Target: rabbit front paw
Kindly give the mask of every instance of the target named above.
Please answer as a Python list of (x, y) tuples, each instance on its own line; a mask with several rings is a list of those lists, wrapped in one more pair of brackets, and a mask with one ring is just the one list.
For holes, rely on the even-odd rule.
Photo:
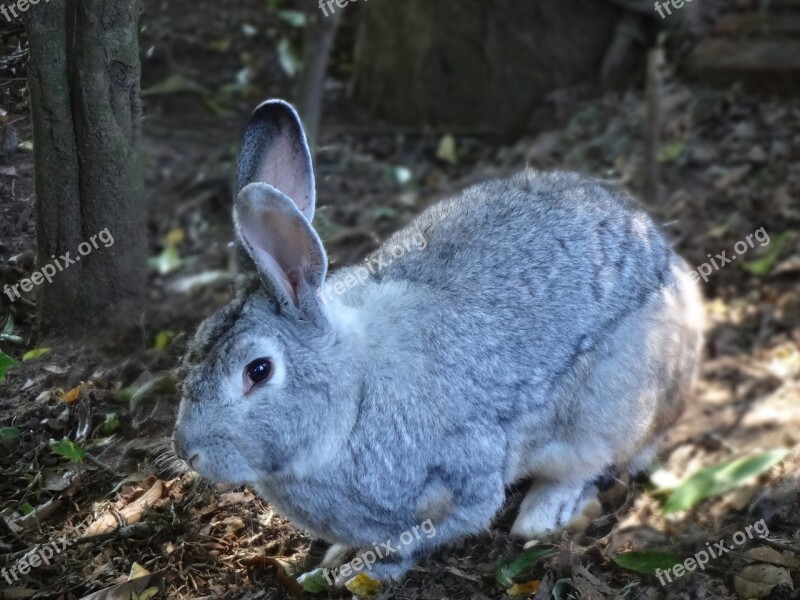
[[(369, 551), (361, 554), (348, 563), (332, 569), (325, 569), (326, 577), (337, 588), (341, 588), (358, 574), (363, 574), (372, 579), (385, 584), (401, 580), (413, 565), (415, 561), (411, 558), (398, 556), (388, 560), (374, 561), (374, 553)], [(368, 558), (372, 553), (373, 559)]]
[(566, 527), (570, 529), (585, 529), (589, 519), (593, 518), (599, 514), (600, 505), (596, 498), (598, 490), (594, 483), (541, 481), (533, 484), (521, 504), (518, 515), (511, 529), (511, 534), (528, 540), (555, 532)]

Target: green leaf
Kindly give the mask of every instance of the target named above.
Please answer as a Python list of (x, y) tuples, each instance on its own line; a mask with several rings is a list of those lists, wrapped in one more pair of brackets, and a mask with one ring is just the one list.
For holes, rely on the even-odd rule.
[(658, 162), (663, 163), (671, 162), (677, 159), (683, 152), (686, 145), (684, 141), (677, 141), (664, 145), (660, 150), (658, 156)]
[(772, 238), (767, 251), (759, 258), (741, 263), (744, 269), (753, 275), (758, 276), (764, 276), (769, 274), (774, 267), (786, 242), (790, 239), (794, 232), (792, 231), (786, 231), (777, 235)]
[(32, 152), (34, 147), (33, 145), (33, 141), (24, 141), (18, 144), (18, 149), (26, 151), (30, 151)]
[(162, 275), (166, 275), (180, 267), (182, 263), (177, 248), (174, 244), (167, 244), (162, 253), (159, 256), (148, 258), (148, 266), (153, 269), (157, 270)]
[(314, 594), (323, 592), (331, 588), (331, 585), (325, 577), (324, 571), (321, 567), (314, 570), (303, 574), (298, 577), (297, 581), (305, 591)]
[(114, 401), (120, 404), (129, 405), (131, 400), (137, 392), (137, 389), (133, 387), (128, 387), (118, 390), (114, 395)]
[(654, 575), (657, 569), (666, 570), (671, 569), (674, 565), (684, 562), (681, 558), (671, 552), (658, 550), (644, 550), (642, 551), (633, 551), (618, 555), (613, 559), (616, 564), (626, 569), (640, 573), (650, 575)]
[(173, 395), (177, 393), (177, 389), (175, 381), (170, 373), (162, 373), (146, 383), (135, 392), (130, 400), (130, 411), (135, 410), (139, 403), (145, 400), (158, 395)]
[(501, 563), (498, 567), (496, 574), (496, 582), (504, 588), (510, 587), (514, 582), (514, 578), (533, 566), (539, 560), (553, 555), (554, 551), (550, 548), (530, 548), (515, 558)]
[(181, 74), (173, 74), (163, 81), (141, 92), (142, 97), (153, 96), (192, 93), (203, 95), (208, 94), (208, 90), (195, 81)]
[(19, 508), (20, 512), (24, 515), (28, 515), (34, 511), (33, 505), (32, 507), (29, 503), (23, 503)]
[(277, 48), (280, 66), (289, 77), (294, 77), (301, 68), (301, 60), (293, 48), (288, 38), (284, 37), (279, 42)]
[(120, 423), (117, 413), (112, 412), (105, 415), (105, 419), (103, 423), (100, 428), (101, 433), (108, 435), (112, 434), (119, 429)]
[(436, 158), (437, 158), (452, 165), (458, 164), (458, 159), (455, 138), (451, 135), (445, 135), (440, 141), (436, 153)]
[(716, 465), (704, 468), (696, 472), (673, 491), (662, 508), (662, 512), (666, 514), (690, 508), (709, 497), (723, 493), (736, 487), (750, 479), (763, 473), (787, 456), (788, 451), (782, 449), (752, 456), (729, 460)]
[(552, 596), (553, 600), (577, 600), (577, 596), (570, 592), (574, 591), (574, 585), (571, 579), (565, 578), (557, 581), (555, 584), (552, 591)]
[(52, 348), (40, 348), (36, 349), (33, 349), (25, 353), (22, 358), (23, 362), (34, 360), (50, 352)]
[(69, 439), (64, 438), (63, 440), (59, 441), (51, 440), (50, 445), (53, 453), (66, 458), (73, 462), (81, 462), (85, 457), (85, 451)]
[(15, 360), (0, 351), (0, 382), (4, 381), (6, 371), (10, 368), (18, 364)]
[(0, 333), (7, 334), (12, 334), (15, 324), (13, 314), (9, 313), (6, 317), (4, 321), (2, 329), (1, 328)]
[(277, 12), (278, 17), (289, 24), (294, 27), (304, 27), (307, 21), (306, 16), (303, 12), (294, 10), (281, 10)]
[(0, 428), (0, 442), (2, 442), (18, 438), (21, 434), (21, 430), (15, 427), (7, 427), (3, 428)]
[(174, 334), (170, 331), (160, 331), (156, 336), (154, 342), (154, 350), (162, 351), (169, 345), (170, 341), (174, 338)]

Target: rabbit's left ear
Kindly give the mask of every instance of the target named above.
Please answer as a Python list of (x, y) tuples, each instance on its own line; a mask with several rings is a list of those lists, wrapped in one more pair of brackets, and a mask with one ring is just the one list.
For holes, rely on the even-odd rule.
[(234, 221), (238, 240), (253, 260), (269, 293), (275, 298), (286, 313), (301, 319), (318, 322), (322, 315), (320, 295), (327, 271), (327, 256), (319, 236), (293, 200), (280, 190), (267, 183), (251, 183), (240, 192), (234, 204)]
[(237, 165), (237, 197), (248, 184), (259, 182), (267, 183), (291, 199), (310, 224), (313, 220), (315, 205), (315, 184), (311, 157), (303, 128), (298, 115), (291, 105), (281, 100), (269, 100), (260, 105), (254, 112), (246, 128)]

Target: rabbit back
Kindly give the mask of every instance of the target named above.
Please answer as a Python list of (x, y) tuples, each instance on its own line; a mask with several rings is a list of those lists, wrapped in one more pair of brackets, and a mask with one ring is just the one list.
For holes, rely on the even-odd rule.
[[(393, 419), (392, 401), (419, 413), (420, 446), (445, 447), (438, 441), (458, 422), (467, 440), (481, 437), (477, 430), (491, 422), (501, 433), (496, 452), (504, 454), (503, 479), (506, 484), (532, 473), (562, 475), (572, 469), (579, 478), (613, 464), (629, 461), (676, 418), (688, 391), (699, 353), (701, 319), (697, 292), (684, 264), (643, 210), (624, 194), (600, 182), (574, 174), (525, 172), (511, 179), (482, 184), (428, 209), (375, 253), (387, 263), (363, 285), (350, 290), (343, 302), (357, 307), (365, 325), (382, 343), (371, 348), (366, 370), (369, 382), (393, 381), (391, 389), (383, 389), (371, 424), (381, 420), (380, 410)], [(352, 274), (347, 268), (329, 278), (329, 285)], [(423, 237), (424, 249), (412, 250)]]

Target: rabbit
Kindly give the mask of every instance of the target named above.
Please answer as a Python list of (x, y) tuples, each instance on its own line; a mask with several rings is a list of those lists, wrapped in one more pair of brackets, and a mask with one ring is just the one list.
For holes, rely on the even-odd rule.
[[(194, 470), (216, 482), (248, 485), (298, 527), (333, 544), (328, 556), (389, 546), (380, 560), (355, 562), (352, 571), (367, 570), (372, 579), (395, 581), (432, 549), (488, 528), (504, 502), (506, 489), (527, 479), (533, 480), (510, 532), (526, 540), (560, 531), (598, 496), (598, 482), (614, 470), (640, 471), (653, 461), (660, 439), (688, 401), (702, 348), (703, 312), (697, 280), (644, 211), (629, 197), (605, 183), (572, 173), (526, 170), (510, 178), (478, 184), (427, 209), (362, 263), (328, 274), (328, 256), (312, 224), (315, 207), (315, 181), (310, 153), (299, 117), (289, 103), (273, 99), (258, 106), (247, 125), (237, 167), (233, 215), (237, 241), (251, 267), (235, 300), (201, 324), (184, 357), (183, 393), (173, 438), (174, 451)], [(418, 535), (421, 523), (436, 535)]]

